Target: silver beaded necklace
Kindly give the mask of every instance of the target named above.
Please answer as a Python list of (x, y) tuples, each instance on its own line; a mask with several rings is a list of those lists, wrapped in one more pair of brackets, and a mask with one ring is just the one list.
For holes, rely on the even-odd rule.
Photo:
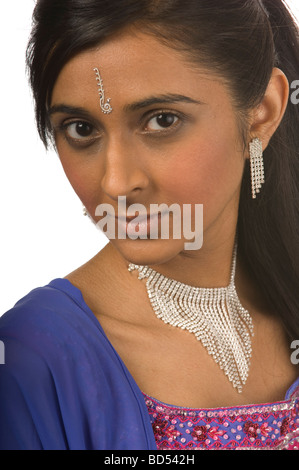
[(252, 352), (251, 339), (253, 335), (253, 323), (249, 312), (242, 306), (237, 294), (235, 286), (235, 280), (237, 249), (237, 243), (234, 249), (230, 282), (227, 288), (199, 288), (190, 286), (168, 278), (148, 267), (130, 264), (128, 270), (131, 272), (135, 270), (139, 271), (138, 279), (146, 279), (146, 286), (149, 299), (156, 316), (167, 324), (186, 330), (195, 335), (222, 370), (234, 387), (241, 393), (249, 374), (250, 361)]

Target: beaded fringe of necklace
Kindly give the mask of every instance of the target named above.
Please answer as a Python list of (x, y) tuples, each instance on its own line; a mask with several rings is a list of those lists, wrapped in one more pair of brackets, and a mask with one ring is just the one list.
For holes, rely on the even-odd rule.
[(193, 287), (168, 278), (148, 267), (133, 264), (129, 264), (128, 270), (131, 272), (135, 270), (139, 271), (138, 280), (146, 279), (146, 286), (149, 299), (156, 316), (167, 324), (186, 330), (195, 335), (222, 370), (234, 387), (241, 393), (248, 377), (252, 351), (251, 340), (253, 333), (253, 323), (249, 312), (242, 306), (237, 294), (235, 286), (235, 280), (237, 249), (237, 243), (234, 248), (230, 282), (227, 288), (203, 288)]

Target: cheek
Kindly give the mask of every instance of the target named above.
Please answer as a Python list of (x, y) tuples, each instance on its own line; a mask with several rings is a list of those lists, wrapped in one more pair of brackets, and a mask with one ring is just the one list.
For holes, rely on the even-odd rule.
[(239, 188), (242, 178), (244, 164), (242, 160), (242, 157), (232, 145), (232, 139), (218, 139), (216, 138), (204, 143), (198, 142), (192, 142), (175, 155), (172, 161), (172, 166), (168, 173), (168, 177), (165, 186), (170, 194), (180, 203), (191, 204), (203, 204), (210, 207), (214, 205), (220, 205), (225, 203), (236, 191)]
[(97, 172), (92, 169), (90, 163), (88, 163), (88, 158), (86, 161), (82, 160), (82, 157), (77, 159), (73, 152), (63, 152), (58, 150), (59, 155), (61, 163), (66, 176), (75, 192), (84, 205), (91, 207), (96, 197), (98, 185), (97, 176), (96, 178)]

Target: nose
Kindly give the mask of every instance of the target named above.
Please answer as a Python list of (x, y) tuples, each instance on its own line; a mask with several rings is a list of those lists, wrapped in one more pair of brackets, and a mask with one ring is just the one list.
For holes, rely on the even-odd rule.
[(149, 183), (149, 177), (142, 159), (133, 145), (121, 139), (110, 141), (107, 145), (105, 157), (104, 173), (101, 182), (102, 191), (113, 200), (117, 201), (119, 196), (125, 196), (129, 199), (140, 193), (142, 190), (146, 189)]

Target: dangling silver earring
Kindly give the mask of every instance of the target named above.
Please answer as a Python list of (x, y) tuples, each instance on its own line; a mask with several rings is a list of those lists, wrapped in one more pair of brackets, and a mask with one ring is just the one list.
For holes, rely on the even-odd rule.
[(88, 216), (88, 214), (87, 210), (85, 206), (83, 206), (83, 214), (84, 216)]
[(251, 174), (252, 198), (255, 199), (257, 198), (257, 194), (260, 193), (262, 186), (265, 182), (264, 168), (263, 151), (262, 143), (259, 138), (255, 138), (249, 145), (250, 158)]

